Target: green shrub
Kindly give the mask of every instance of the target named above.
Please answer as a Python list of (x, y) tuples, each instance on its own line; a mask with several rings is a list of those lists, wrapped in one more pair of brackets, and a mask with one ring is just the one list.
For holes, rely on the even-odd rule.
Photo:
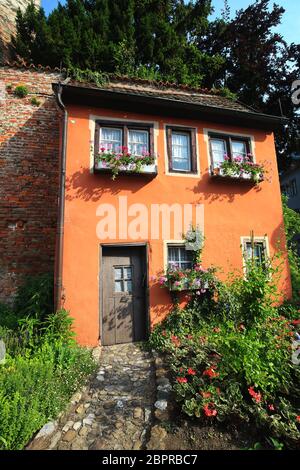
[(29, 91), (27, 87), (28, 86), (23, 85), (19, 85), (15, 87), (14, 92), (14, 93), (17, 97), (22, 98), (26, 97), (28, 95)]
[(165, 353), (173, 376), (175, 397), (185, 413), (203, 420), (215, 420), (230, 422), (250, 422), (263, 432), (266, 438), (282, 439), (287, 447), (294, 448), (300, 438), (299, 416), (300, 382), (300, 368), (292, 363), (292, 340), (298, 325), (295, 309), (289, 303), (275, 309), (274, 302), (277, 298), (275, 286), (277, 269), (253, 266), (249, 266), (246, 278), (232, 274), (226, 283), (218, 285), (219, 291), (215, 299), (209, 298), (201, 299), (193, 298), (187, 307), (183, 309), (177, 308), (152, 332), (149, 343), (151, 347)]
[(20, 319), (29, 316), (33, 316), (41, 320), (45, 320), (46, 317), (53, 312), (54, 308), (53, 302), (54, 296), (54, 292), (53, 273), (48, 273), (40, 275), (28, 277), (23, 285), (18, 289), (15, 301), (14, 309)]
[(34, 97), (30, 100), (32, 101), (30, 101), (33, 106), (37, 106), (37, 107), (42, 103), (35, 97)]
[(75, 343), (72, 328), (72, 320), (66, 311), (62, 310), (54, 314), (48, 315), (44, 321), (34, 317), (28, 317), (19, 321), (19, 327), (13, 331), (4, 327), (0, 327), (0, 335), (6, 344), (7, 352), (5, 363), (0, 366), (0, 449), (22, 449), (37, 430), (50, 419), (54, 418), (63, 410), (73, 393), (84, 384), (87, 378), (95, 369), (95, 363), (92, 358), (91, 351), (80, 347)]

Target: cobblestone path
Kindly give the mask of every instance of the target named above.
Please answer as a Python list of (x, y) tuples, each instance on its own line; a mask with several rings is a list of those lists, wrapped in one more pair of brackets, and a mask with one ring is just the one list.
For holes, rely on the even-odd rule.
[(155, 398), (155, 376), (153, 359), (150, 353), (144, 350), (137, 344), (127, 344), (115, 346), (104, 347), (101, 354), (96, 378), (91, 382), (69, 414), (63, 418), (58, 429), (52, 437), (48, 449), (69, 450), (105, 449), (110, 450), (136, 450), (145, 448), (149, 435)]

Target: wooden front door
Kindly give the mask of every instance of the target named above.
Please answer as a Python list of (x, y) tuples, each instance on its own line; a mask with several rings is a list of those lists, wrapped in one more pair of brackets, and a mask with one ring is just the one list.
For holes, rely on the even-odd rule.
[(103, 247), (102, 256), (102, 318), (101, 339), (103, 345), (111, 345), (121, 343), (126, 343), (143, 340), (146, 336), (146, 304), (145, 300), (146, 286), (146, 262), (145, 247), (127, 247)]

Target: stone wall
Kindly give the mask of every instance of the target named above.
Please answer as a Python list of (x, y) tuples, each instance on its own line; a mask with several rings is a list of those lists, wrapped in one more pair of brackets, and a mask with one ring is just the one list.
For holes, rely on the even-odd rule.
[[(51, 85), (59, 79), (59, 73), (42, 70), (5, 66), (0, 68), (0, 301), (10, 302), (17, 288), (27, 276), (46, 272), (53, 271), (57, 214), (58, 188), (59, 134), (60, 116)], [(19, 98), (13, 93), (17, 84), (25, 84), (30, 93), (24, 98)], [(39, 101), (38, 105), (31, 102), (34, 97)]]
[[(11, 40), (11, 36), (15, 34), (16, 28), (15, 19), (18, 8), (24, 11), (30, 2), (32, 0), (1, 0), (0, 3), (0, 53), (1, 49), (5, 60), (9, 55), (9, 49), (8, 44)], [(42, 0), (34, 0), (35, 6), (40, 6)]]

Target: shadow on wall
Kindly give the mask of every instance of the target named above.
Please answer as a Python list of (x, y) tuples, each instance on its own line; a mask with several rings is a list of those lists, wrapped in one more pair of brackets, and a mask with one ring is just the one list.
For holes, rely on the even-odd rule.
[(242, 182), (234, 180), (231, 181), (219, 179), (217, 180), (210, 176), (207, 169), (200, 181), (192, 188), (186, 188), (187, 191), (190, 191), (196, 194), (201, 194), (201, 202), (206, 201), (209, 203), (212, 203), (216, 201), (234, 203), (236, 196), (242, 196), (252, 191), (259, 193), (262, 189), (261, 185), (256, 186), (252, 183), (247, 181), (242, 181)]
[(66, 200), (70, 201), (79, 199), (96, 202), (105, 194), (116, 195), (123, 191), (127, 191), (130, 193), (135, 193), (146, 186), (151, 182), (141, 175), (123, 175), (114, 180), (112, 180), (111, 174), (95, 174), (90, 172), (89, 168), (82, 168), (79, 170), (72, 174), (72, 176), (66, 178)]
[(0, 126), (1, 130), (0, 141), (0, 175), (1, 179), (0, 194), (0, 255), (1, 259), (0, 276), (0, 301), (9, 301), (9, 297), (13, 295), (25, 276), (44, 273), (53, 270), (56, 231), (59, 163), (59, 113), (56, 106), (54, 97), (40, 98), (41, 104), (37, 107), (32, 105), (30, 95), (22, 100), (10, 95), (0, 110)]

